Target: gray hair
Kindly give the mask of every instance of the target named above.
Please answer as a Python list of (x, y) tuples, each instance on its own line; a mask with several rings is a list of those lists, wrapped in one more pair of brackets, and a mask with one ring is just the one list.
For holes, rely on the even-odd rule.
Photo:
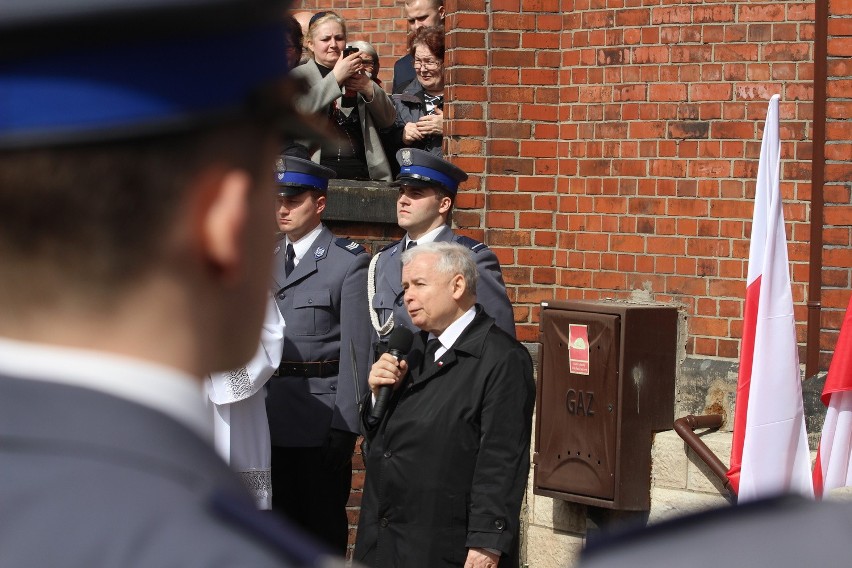
[(402, 266), (405, 266), (422, 254), (437, 254), (438, 259), (434, 266), (434, 270), (448, 276), (460, 274), (464, 277), (469, 293), (475, 297), (478, 274), (475, 261), (470, 250), (466, 247), (454, 242), (431, 242), (418, 245), (404, 252), (401, 257)]
[(357, 41), (348, 42), (348, 46), (354, 47), (358, 48), (360, 52), (365, 53), (369, 55), (375, 60), (378, 65), (379, 61), (379, 57), (377, 52), (373, 46), (369, 42), (359, 40)]

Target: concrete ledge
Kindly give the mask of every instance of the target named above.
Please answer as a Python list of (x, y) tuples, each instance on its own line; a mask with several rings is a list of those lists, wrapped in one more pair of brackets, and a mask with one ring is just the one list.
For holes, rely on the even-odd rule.
[(659, 488), (653, 488), (651, 492), (651, 509), (648, 522), (650, 524), (710, 509), (730, 506), (728, 502), (723, 496), (704, 493), (699, 493), (682, 490), (678, 490)]
[(546, 528), (531, 526), (526, 531), (524, 542), (525, 554), (522, 554), (522, 566), (527, 566), (531, 568), (564, 568), (576, 564), (585, 541), (584, 537), (576, 534), (561, 534)]
[(334, 221), (346, 221), (364, 223), (387, 223), (395, 226), (397, 222), (396, 211), (396, 201), (398, 193), (396, 188), (389, 186), (387, 182), (375, 181), (331, 180), (329, 184), (327, 205), (323, 215), (323, 220)]
[(688, 462), (685, 442), (672, 430), (657, 433), (654, 437), (652, 449), (652, 487), (657, 487), (675, 489), (683, 489), (687, 488), (688, 472)]

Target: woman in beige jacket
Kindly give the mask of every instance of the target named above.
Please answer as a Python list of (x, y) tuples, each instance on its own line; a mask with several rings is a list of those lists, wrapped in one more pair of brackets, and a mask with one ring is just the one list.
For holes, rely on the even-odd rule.
[(320, 145), (315, 142), (302, 143), (310, 150), (312, 160), (334, 170), (338, 178), (351, 179), (391, 180), (391, 169), (377, 131), (391, 126), (395, 119), (395, 109), (388, 95), (365, 73), (359, 53), (343, 54), (346, 43), (346, 22), (334, 12), (320, 12), (313, 17), (309, 26), (307, 43), (314, 55), (313, 59), (295, 68), (290, 75), (305, 79), (310, 90), (296, 102), (300, 111), (328, 118), (338, 137)]

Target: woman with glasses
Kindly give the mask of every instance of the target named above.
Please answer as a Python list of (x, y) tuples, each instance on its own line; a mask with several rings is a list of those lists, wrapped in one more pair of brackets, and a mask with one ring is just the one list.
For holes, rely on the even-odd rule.
[(345, 21), (335, 12), (319, 12), (311, 18), (306, 42), (313, 55), (313, 60), (292, 70), (291, 76), (306, 80), (309, 90), (297, 100), (296, 105), (300, 111), (328, 119), (338, 136), (320, 145), (314, 142), (304, 142), (309, 148), (312, 160), (334, 170), (338, 178), (362, 180), (391, 180), (391, 168), (379, 136), (379, 129), (387, 128), (394, 123), (395, 111), (388, 95), (368, 76), (360, 51), (344, 54), (347, 35)]
[(425, 150), (442, 158), (444, 67), (445, 44), (443, 27), (421, 27), (415, 31), (410, 40), (409, 51), (413, 58), (415, 75), (415, 79), (405, 87), (402, 93), (393, 95), (393, 102), (398, 116), (392, 128), (382, 133), (388, 154), (394, 156), (397, 150), (403, 147), (412, 147)]

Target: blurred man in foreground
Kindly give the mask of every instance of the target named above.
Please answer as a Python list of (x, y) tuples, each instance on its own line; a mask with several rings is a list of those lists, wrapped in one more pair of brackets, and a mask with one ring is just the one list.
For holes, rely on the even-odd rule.
[(278, 127), (290, 117), (280, 83), (287, 70), (281, 2), (224, 0), (206, 3), (197, 0), (68, 2), (49, 0), (15, 4), (0, 11), (0, 86), (4, 108), (0, 118), (0, 498), (0, 566), (313, 566), (320, 558), (307, 541), (260, 515), (236, 476), (215, 454), (201, 387), (204, 375), (245, 364), (257, 347), (269, 276), (274, 230), (270, 213), (274, 194), (272, 171), (279, 144)]

